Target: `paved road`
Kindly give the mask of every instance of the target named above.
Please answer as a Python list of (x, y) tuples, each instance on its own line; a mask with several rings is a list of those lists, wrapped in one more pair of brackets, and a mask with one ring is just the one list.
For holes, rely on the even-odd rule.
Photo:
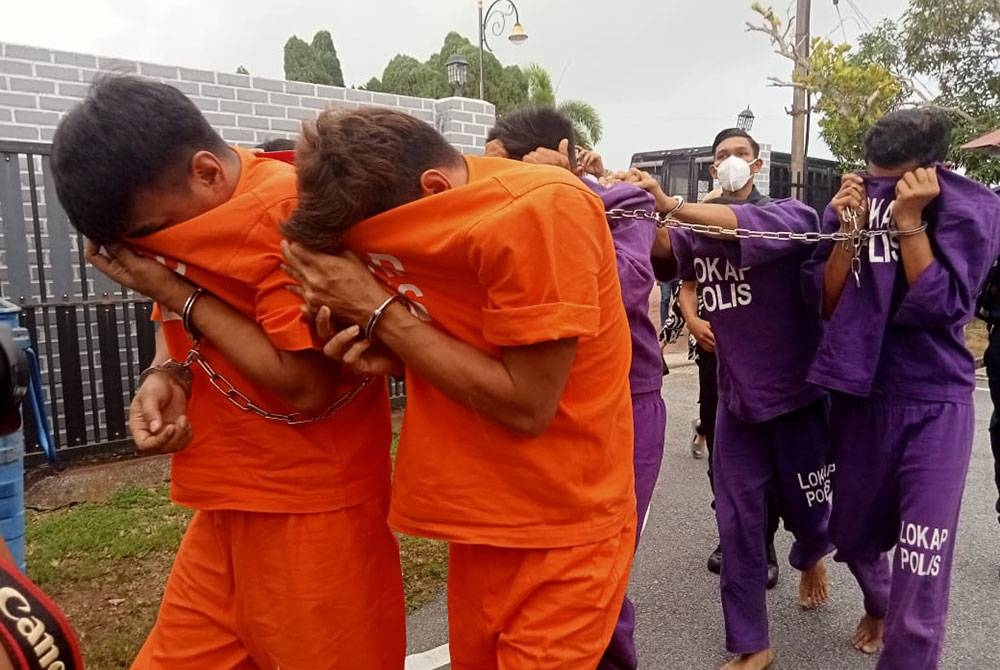
[[(675, 370), (665, 381), (664, 393), (669, 409), (666, 456), (646, 531), (634, 569), (630, 591), (637, 604), (640, 620), (638, 635), (643, 668), (659, 670), (711, 670), (726, 661), (717, 578), (705, 570), (704, 563), (717, 538), (709, 507), (710, 494), (705, 475), (705, 462), (691, 459), (688, 448), (690, 419), (695, 415), (697, 382), (694, 367)], [(962, 516), (953, 579), (951, 614), (942, 670), (992, 670), (1000, 667), (1000, 527), (993, 509), (996, 493), (992, 480), (993, 468), (986, 430), (989, 417), (988, 393), (977, 391), (977, 433)], [(807, 613), (797, 608), (797, 576), (785, 563), (779, 586), (769, 595), (772, 641), (779, 656), (774, 670), (860, 670), (874, 668), (875, 662), (854, 652), (846, 642), (861, 611), (861, 598), (849, 573), (841, 564), (831, 568), (832, 601), (819, 612)], [(447, 641), (444, 603), (440, 599), (410, 617), (410, 648), (412, 653), (435, 649)], [(410, 660), (410, 667), (417, 670), (447, 667), (443, 649)], [(779, 553), (787, 552), (789, 535), (779, 532)]]

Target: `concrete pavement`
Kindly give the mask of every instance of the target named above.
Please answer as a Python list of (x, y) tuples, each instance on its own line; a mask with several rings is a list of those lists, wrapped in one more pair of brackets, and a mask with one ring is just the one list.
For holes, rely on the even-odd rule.
[[(637, 605), (639, 618), (638, 638), (643, 668), (659, 670), (708, 670), (719, 667), (726, 659), (717, 577), (706, 572), (705, 559), (717, 541), (704, 462), (690, 457), (690, 419), (696, 415), (697, 379), (694, 367), (676, 367), (663, 384), (668, 406), (667, 448), (647, 527), (634, 569), (630, 591)], [(1000, 667), (1000, 527), (993, 507), (996, 497), (987, 429), (990, 406), (987, 392), (976, 392), (977, 432), (959, 533), (953, 576), (951, 614), (942, 670), (992, 670)], [(778, 654), (774, 670), (858, 670), (874, 668), (876, 662), (852, 650), (847, 642), (861, 612), (861, 598), (853, 579), (843, 565), (831, 566), (831, 603), (817, 612), (802, 612), (797, 605), (797, 575), (786, 563), (790, 536), (782, 530), (778, 536), (778, 550), (782, 560), (782, 575), (778, 586), (769, 596), (772, 642)], [(447, 642), (446, 613), (442, 597), (410, 617), (410, 653), (430, 651)], [(434, 653), (410, 660), (412, 670), (447, 668), (441, 648)]]

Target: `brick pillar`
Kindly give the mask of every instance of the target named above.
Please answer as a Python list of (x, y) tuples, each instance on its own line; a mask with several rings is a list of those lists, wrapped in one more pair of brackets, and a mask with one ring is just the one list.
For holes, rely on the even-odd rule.
[(496, 122), (495, 105), (484, 101), (455, 97), (435, 101), (436, 127), (448, 141), (466, 154), (482, 154), (488, 132)]

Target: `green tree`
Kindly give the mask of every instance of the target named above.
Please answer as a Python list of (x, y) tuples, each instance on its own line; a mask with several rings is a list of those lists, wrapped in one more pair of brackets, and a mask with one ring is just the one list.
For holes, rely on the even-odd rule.
[(422, 63), (410, 56), (404, 55), (396, 55), (386, 67), (381, 80), (381, 88), (384, 92), (421, 97), (438, 98), (446, 97), (452, 93), (447, 81), (444, 71), (438, 71), (427, 63)]
[(524, 68), (524, 73), (527, 79), (528, 85), (528, 100), (531, 104), (541, 106), (555, 106), (556, 101), (554, 89), (551, 78), (547, 71), (538, 64), (530, 64)]
[(573, 122), (575, 141), (581, 148), (592, 149), (603, 135), (603, 125), (596, 109), (588, 103), (578, 100), (567, 100), (557, 104), (554, 88), (549, 73), (538, 64), (530, 64), (523, 69), (528, 85), (528, 97), (527, 104), (541, 106), (555, 107)]
[(311, 45), (294, 35), (287, 40), (284, 49), (284, 63), (286, 80), (344, 87), (344, 79), (331, 35), (328, 31), (320, 31), (314, 37)]
[(804, 65), (805, 74), (794, 73), (791, 80), (769, 77), (771, 85), (806, 89), (812, 96), (813, 110), (821, 114), (819, 121), (821, 135), (836, 158), (847, 168), (855, 167), (862, 161), (862, 141), (865, 133), (874, 121), (900, 105), (908, 93), (899, 76), (890, 69), (895, 55), (879, 40), (871, 40), (856, 51), (846, 44), (835, 44), (827, 39), (813, 39), (808, 59), (803, 62), (789, 39), (794, 20), (782, 21), (771, 8), (754, 2), (751, 9), (761, 18), (759, 23), (748, 23), (748, 30), (766, 34), (776, 52), (797, 65)]
[[(856, 48), (826, 40), (814, 40), (810, 57), (804, 64), (807, 74), (788, 81), (769, 77), (773, 85), (803, 87), (813, 95), (813, 110), (820, 112), (821, 134), (838, 160), (851, 167), (861, 162), (861, 142), (866, 131), (877, 118), (907, 104), (931, 104), (949, 112), (954, 122), (954, 139), (951, 159), (971, 176), (987, 183), (1000, 182), (1000, 159), (959, 150), (962, 142), (1000, 126), (1000, 3), (995, 0), (911, 0), (901, 22), (884, 21), (859, 38)], [(766, 34), (777, 52), (798, 65), (797, 57), (788, 40), (793, 21), (781, 21), (771, 8), (756, 2), (751, 7), (761, 20), (747, 25), (749, 30)], [(930, 76), (940, 92), (932, 95), (916, 76)]]
[(987, 183), (1000, 183), (1000, 160), (981, 153), (964, 152), (959, 147), (965, 142), (1000, 126), (1000, 3), (996, 0), (911, 0), (902, 21), (901, 42), (907, 65), (913, 72), (933, 77), (941, 93), (934, 102), (952, 111), (955, 124), (952, 160), (966, 169), (969, 174)]
[[(319, 68), (326, 75), (333, 86), (344, 87), (344, 79), (340, 62), (330, 32), (325, 30), (317, 32), (313, 39), (311, 47), (316, 57)], [(313, 82), (317, 84), (326, 82)]]
[(578, 100), (567, 100), (557, 104), (557, 109), (565, 115), (573, 122), (575, 139), (575, 143), (583, 149), (593, 149), (603, 136), (603, 125), (598, 112), (593, 106), (586, 102)]

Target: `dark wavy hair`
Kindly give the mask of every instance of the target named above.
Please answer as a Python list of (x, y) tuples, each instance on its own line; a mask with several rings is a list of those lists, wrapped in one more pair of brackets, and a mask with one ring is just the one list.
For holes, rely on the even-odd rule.
[(315, 250), (334, 252), (339, 250), (342, 235), (360, 221), (415, 200), (421, 196), (420, 178), (426, 170), (461, 164), (462, 156), (433, 127), (418, 119), (398, 111), (380, 108), (368, 108), (350, 111), (325, 111), (313, 122), (304, 124), (301, 137), (296, 147), (296, 165), (298, 170), (299, 206), (282, 229), (287, 237)]
[(924, 166), (945, 161), (951, 142), (951, 124), (946, 114), (941, 110), (929, 107), (920, 107), (895, 111), (881, 118), (869, 129), (864, 139), (864, 157), (867, 162), (885, 168), (895, 168), (911, 162)]

